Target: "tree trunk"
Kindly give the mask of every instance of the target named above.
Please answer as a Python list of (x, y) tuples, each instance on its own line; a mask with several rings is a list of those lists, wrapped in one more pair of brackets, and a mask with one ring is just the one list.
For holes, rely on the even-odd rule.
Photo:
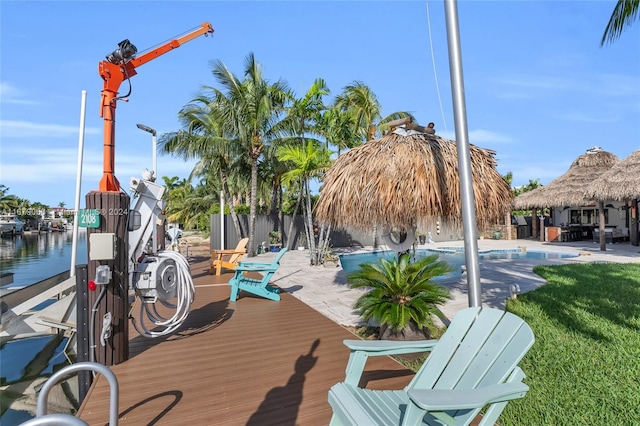
[(314, 260), (316, 254), (316, 250), (315, 239), (313, 236), (313, 222), (312, 215), (311, 198), (310, 194), (308, 178), (305, 177), (304, 188), (305, 193), (306, 197), (306, 222), (308, 227), (311, 231), (311, 239), (309, 240), (309, 244), (311, 260), (311, 264), (317, 264)]
[(253, 257), (256, 255), (255, 250), (255, 229), (256, 211), (257, 189), (257, 182), (258, 172), (257, 157), (253, 158), (252, 156), (251, 175), (251, 185), (250, 206), (249, 229), (249, 240), (247, 246), (247, 253), (248, 257)]
[(633, 199), (629, 208), (630, 219), (629, 228), (630, 241), (631, 245), (635, 246), (639, 246), (639, 231), (638, 226), (639, 228), (638, 213), (638, 203), (637, 199)]
[[(287, 243), (287, 247), (290, 251), (292, 249), (293, 241), (294, 239), (290, 237), (294, 227), (296, 216), (302, 200), (303, 193), (302, 189), (303, 187), (302, 180), (300, 183), (300, 190), (293, 210), (291, 223), (290, 224), (289, 231), (288, 235), (289, 235)], [(305, 234), (307, 230), (305, 225)], [(308, 239), (308, 234), (307, 237)]]
[(604, 204), (603, 200), (598, 202), (599, 216), (599, 233), (600, 251), (606, 251), (606, 246), (605, 223)]
[[(235, 211), (235, 207), (229, 189), (228, 184), (228, 180), (227, 175), (225, 171), (221, 170), (221, 179), (223, 187), (223, 191), (227, 200), (229, 200), (229, 207), (232, 219), (233, 224), (237, 235), (242, 238), (246, 235), (237, 215)], [(220, 214), (224, 216), (223, 206), (221, 206), (221, 210)]]

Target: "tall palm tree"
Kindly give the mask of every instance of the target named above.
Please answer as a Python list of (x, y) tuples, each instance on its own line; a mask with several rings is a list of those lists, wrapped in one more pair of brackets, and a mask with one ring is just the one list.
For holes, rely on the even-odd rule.
[[(374, 92), (366, 85), (362, 82), (358, 81), (354, 81), (353, 83), (344, 87), (342, 92), (336, 99), (335, 105), (342, 111), (348, 111), (352, 114), (355, 125), (355, 133), (359, 135), (366, 141), (372, 140), (376, 137), (377, 129), (381, 126), (390, 121), (411, 116), (411, 114), (404, 112), (395, 112), (382, 119), (381, 118), (382, 108)], [(374, 248), (377, 248), (377, 227), (374, 223), (373, 228), (373, 242)]]
[[(183, 126), (183, 130), (161, 135), (160, 144), (163, 152), (181, 156), (185, 159), (197, 158), (199, 160), (189, 178), (208, 176), (212, 170), (218, 171), (220, 186), (227, 200), (231, 200), (231, 192), (229, 186), (229, 170), (241, 155), (238, 142), (227, 131), (225, 124), (210, 106), (212, 100), (202, 94), (194, 99), (180, 111), (178, 115)], [(234, 208), (233, 204), (230, 204), (230, 211), (236, 232), (241, 237), (245, 234)]]
[(607, 43), (612, 43), (620, 37), (623, 31), (627, 29), (632, 23), (632, 22), (640, 17), (639, 8), (640, 0), (618, 0), (603, 34), (601, 41), (601, 46)]
[[(330, 153), (318, 141), (311, 139), (307, 139), (304, 148), (296, 145), (281, 147), (278, 151), (278, 158), (284, 162), (288, 162), (291, 166), (289, 171), (283, 175), (282, 180), (288, 184), (298, 183), (301, 185), (300, 200), (304, 197), (305, 203), (305, 207), (303, 211), (306, 235), (309, 246), (312, 264), (318, 264), (317, 256), (318, 252), (315, 247), (315, 241), (313, 237), (313, 226), (310, 184), (310, 180), (329, 167), (330, 163)], [(291, 237), (289, 245), (294, 241)]]
[(348, 111), (342, 111), (335, 104), (322, 113), (319, 122), (319, 130), (321, 134), (325, 139), (326, 143), (326, 149), (329, 149), (329, 145), (335, 146), (339, 156), (343, 149), (349, 149), (359, 145), (361, 141), (357, 134), (355, 120), (352, 114)]
[(337, 107), (343, 111), (350, 111), (355, 122), (356, 128), (355, 132), (366, 142), (375, 138), (379, 126), (390, 121), (411, 116), (411, 114), (404, 112), (395, 112), (383, 118), (381, 117), (382, 109), (376, 95), (367, 85), (360, 81), (354, 81), (353, 83), (344, 87), (342, 92), (336, 99), (335, 103)]
[(279, 80), (273, 84), (264, 78), (260, 65), (251, 52), (245, 60), (244, 73), (244, 79), (240, 80), (219, 59), (213, 62), (213, 74), (224, 90), (212, 88), (214, 95), (212, 107), (222, 119), (229, 132), (234, 135), (244, 148), (251, 165), (251, 189), (248, 250), (248, 256), (255, 256), (255, 224), (258, 183), (258, 162), (263, 153), (265, 148), (273, 138), (277, 137), (274, 127), (278, 121), (287, 99), (289, 89), (285, 81)]
[[(287, 135), (293, 135), (293, 138), (282, 137), (279, 145), (288, 144), (292, 147), (298, 147), (302, 149), (280, 151), (280, 153), (285, 152), (290, 156), (288, 161), (293, 161), (295, 169), (309, 162), (309, 157), (305, 158), (303, 156), (312, 154), (308, 149), (314, 146), (307, 144), (307, 137), (311, 135), (318, 135), (322, 134), (321, 125), (322, 113), (326, 109), (323, 98), (331, 93), (324, 79), (316, 78), (305, 94), (300, 98), (296, 98), (294, 92), (290, 93), (290, 103), (286, 108), (286, 115), (277, 126), (278, 131)], [(288, 183), (289, 188), (299, 187), (300, 189), (292, 214), (292, 220), (289, 228), (287, 246), (291, 250), (294, 238), (292, 234), (294, 222), (304, 193), (304, 188), (308, 188), (309, 183), (305, 173), (309, 173), (308, 169), (296, 174), (298, 181), (294, 182), (289, 179)], [(312, 226), (313, 220), (311, 216), (310, 205), (307, 205), (308, 210), (305, 215), (305, 227), (308, 231)]]

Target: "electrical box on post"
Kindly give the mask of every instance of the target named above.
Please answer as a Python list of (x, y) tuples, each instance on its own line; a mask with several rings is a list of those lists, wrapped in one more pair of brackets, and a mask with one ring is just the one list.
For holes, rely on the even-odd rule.
[(115, 233), (92, 233), (89, 237), (89, 260), (115, 260), (117, 253), (117, 239)]

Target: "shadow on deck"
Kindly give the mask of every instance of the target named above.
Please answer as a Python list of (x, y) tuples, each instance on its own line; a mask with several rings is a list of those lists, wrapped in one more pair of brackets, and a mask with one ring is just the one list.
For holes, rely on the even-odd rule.
[[(196, 288), (196, 296), (189, 317), (176, 333), (165, 338), (149, 339), (139, 336), (131, 325), (130, 359), (118, 365), (110, 367), (118, 378), (120, 389), (120, 425), (212, 425), (328, 425), (332, 412), (327, 399), (329, 387), (343, 380), (349, 352), (342, 344), (343, 339), (354, 338), (353, 334), (287, 293), (283, 293), (280, 303), (242, 293), (236, 303), (229, 302), (228, 273), (218, 277), (208, 274), (209, 264), (207, 259), (201, 258), (190, 262)], [(370, 359), (363, 379), (371, 389), (400, 389), (408, 383), (413, 374), (389, 357), (375, 357)], [(108, 423), (109, 391), (107, 381), (98, 376), (77, 415), (91, 425)]]

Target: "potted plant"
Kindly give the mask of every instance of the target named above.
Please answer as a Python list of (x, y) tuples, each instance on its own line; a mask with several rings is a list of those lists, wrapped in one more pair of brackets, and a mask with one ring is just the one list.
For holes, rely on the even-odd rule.
[(358, 270), (347, 275), (348, 284), (352, 288), (360, 288), (368, 290), (356, 302), (355, 307), (363, 319), (368, 322), (372, 320), (380, 325), (379, 338), (391, 340), (416, 340), (429, 339), (435, 326), (432, 315), (441, 316), (438, 306), (444, 304), (451, 297), (448, 289), (433, 282), (432, 278), (451, 272), (451, 267), (446, 262), (439, 260), (436, 254), (419, 259), (412, 263), (410, 254), (403, 254), (391, 260), (382, 258), (377, 262), (363, 263)]
[(278, 231), (272, 231), (269, 233), (270, 251), (272, 252), (276, 252), (280, 251), (282, 244), (282, 240), (281, 233)]

